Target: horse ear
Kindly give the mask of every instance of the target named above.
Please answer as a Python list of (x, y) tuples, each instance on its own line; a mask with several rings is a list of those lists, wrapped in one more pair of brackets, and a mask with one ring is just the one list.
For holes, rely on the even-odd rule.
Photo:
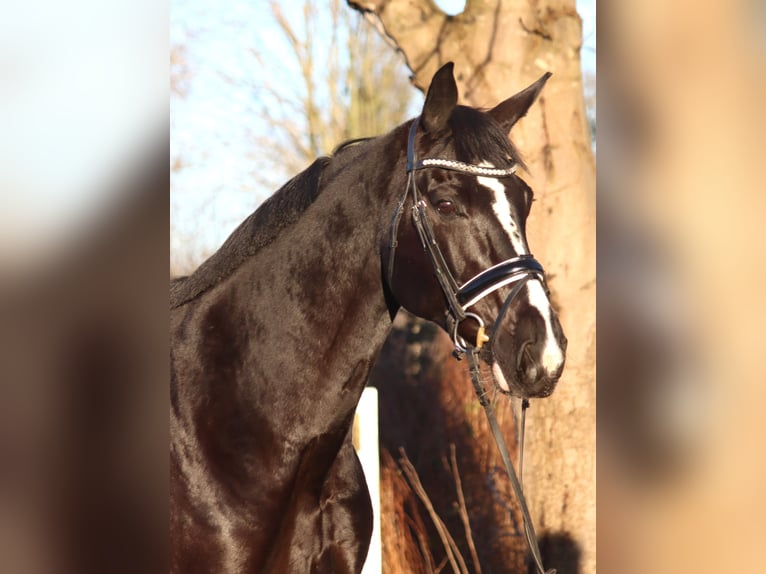
[(504, 128), (506, 132), (510, 132), (513, 125), (520, 119), (525, 116), (528, 110), (537, 98), (543, 87), (552, 74), (547, 71), (543, 76), (530, 86), (499, 104), (488, 113)]
[(436, 72), (429, 87), (421, 116), (421, 124), (427, 133), (437, 134), (445, 130), (450, 116), (457, 103), (458, 96), (457, 87), (453, 74), (454, 63), (450, 62), (443, 66)]

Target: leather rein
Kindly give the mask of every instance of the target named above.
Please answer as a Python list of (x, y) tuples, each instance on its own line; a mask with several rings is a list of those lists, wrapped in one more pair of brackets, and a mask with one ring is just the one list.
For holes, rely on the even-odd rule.
[[(501, 168), (485, 167), (452, 160), (430, 158), (418, 160), (415, 153), (415, 139), (420, 118), (413, 121), (409, 131), (407, 154), (407, 187), (396, 208), (391, 225), (387, 276), (389, 287), (393, 288), (395, 254), (398, 243), (398, 229), (408, 197), (412, 197), (411, 217), (421, 243), (431, 262), (434, 272), (447, 301), (446, 320), (454, 347), (454, 355), (459, 361), (464, 353), (468, 358), (470, 375), (475, 391), (488, 419), (499, 452), (522, 512), (528, 545), (539, 574), (556, 574), (556, 569), (544, 570), (537, 538), (521, 483), (513, 467), (509, 452), (494, 413), (494, 407), (485, 388), (479, 365), (479, 352), (487, 342), (491, 348), (503, 318), (518, 294), (529, 279), (538, 279), (547, 291), (544, 270), (541, 264), (530, 255), (523, 254), (501, 262), (481, 272), (463, 284), (458, 285), (440, 249), (427, 214), (427, 204), (415, 183), (415, 172), (424, 169), (444, 169), (470, 175), (499, 178), (512, 176), (519, 167)], [(493, 325), (491, 338), (487, 336), (484, 322), (480, 316), (467, 310), (488, 295), (508, 285), (513, 286), (505, 300)], [(465, 341), (458, 333), (459, 324), (470, 317), (480, 325), (474, 343)], [(523, 398), (521, 415), (519, 449), (519, 476), (522, 472), (524, 441), (524, 423), (529, 401)]]

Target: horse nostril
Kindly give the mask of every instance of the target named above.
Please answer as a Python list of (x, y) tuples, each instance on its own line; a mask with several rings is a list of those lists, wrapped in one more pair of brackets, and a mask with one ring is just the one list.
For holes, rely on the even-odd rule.
[(528, 358), (528, 352), (527, 348), (531, 343), (531, 341), (525, 341), (520, 345), (519, 350), (517, 354), (517, 362), (516, 367), (518, 371), (523, 371), (523, 364)]
[(538, 366), (533, 356), (532, 351), (534, 347), (534, 340), (528, 340), (521, 344), (517, 358), (517, 370), (521, 376), (529, 381), (536, 381), (538, 377)]

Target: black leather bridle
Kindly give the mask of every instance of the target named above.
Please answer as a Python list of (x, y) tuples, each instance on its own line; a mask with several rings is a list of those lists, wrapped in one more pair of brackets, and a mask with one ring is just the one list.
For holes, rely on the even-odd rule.
[[(496, 336), (504, 316), (528, 279), (537, 278), (547, 291), (543, 266), (529, 254), (519, 255), (488, 268), (459, 286), (448, 266), (434, 234), (426, 209), (427, 205), (416, 185), (414, 172), (422, 169), (439, 168), (476, 176), (497, 177), (510, 177), (519, 167), (495, 168), (473, 165), (458, 161), (432, 158), (417, 160), (415, 152), (415, 138), (420, 117), (413, 121), (409, 131), (407, 155), (407, 186), (394, 214), (391, 225), (387, 276), (389, 287), (393, 289), (395, 254), (398, 243), (398, 228), (408, 196), (412, 196), (412, 220), (424, 249), (429, 256), (435, 274), (447, 301), (447, 322), (455, 350), (455, 357), (459, 359), (466, 353), (469, 360), (469, 371), (476, 393), (488, 419), (494, 438), (521, 509), (529, 548), (539, 574), (557, 574), (555, 569), (545, 570), (533, 524), (521, 483), (512, 465), (509, 453), (494, 413), (494, 407), (483, 384), (479, 363), (479, 352), (484, 344), (489, 342), (491, 348), (494, 342), (486, 334), (482, 317), (466, 310), (488, 295), (508, 285), (513, 285), (493, 324), (492, 339)], [(479, 323), (475, 343), (467, 343), (458, 333), (459, 323), (468, 318), (472, 318)], [(519, 476), (521, 473), (524, 444), (524, 420), (529, 401), (525, 398), (522, 402), (519, 447)]]
[[(522, 285), (531, 278), (538, 278), (545, 287), (545, 274), (542, 265), (530, 255), (522, 254), (499, 263), (481, 272), (460, 286), (454, 278), (435, 237), (427, 212), (427, 204), (415, 183), (415, 172), (423, 169), (438, 168), (476, 176), (495, 177), (509, 177), (516, 172), (518, 165), (514, 165), (509, 168), (494, 168), (468, 164), (461, 161), (430, 158), (418, 160), (415, 151), (415, 138), (419, 121), (417, 117), (410, 126), (407, 153), (407, 184), (404, 194), (398, 204), (392, 220), (389, 246), (388, 283), (392, 287), (399, 224), (408, 196), (412, 198), (412, 220), (422, 245), (429, 257), (436, 277), (447, 301), (447, 325), (458, 356), (466, 352), (472, 346), (480, 350), (489, 339), (486, 334), (484, 321), (477, 314), (467, 311), (472, 306), (490, 294), (510, 284)], [(476, 320), (479, 326), (475, 343), (466, 343), (458, 334), (459, 323), (468, 318)], [(502, 308), (506, 311), (512, 299), (518, 294), (521, 288), (512, 290)], [(493, 334), (497, 331), (499, 323), (496, 319)], [(505, 312), (501, 311), (500, 320)]]

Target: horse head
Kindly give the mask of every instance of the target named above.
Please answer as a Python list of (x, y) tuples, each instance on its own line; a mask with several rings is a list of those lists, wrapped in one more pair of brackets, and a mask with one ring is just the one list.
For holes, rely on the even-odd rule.
[(550, 74), (488, 111), (457, 105), (458, 94), (451, 63), (442, 67), (433, 78), (420, 117), (411, 124), (408, 142), (407, 188), (395, 212), (383, 264), (388, 270), (388, 286), (396, 301), (412, 313), (441, 325), (449, 332), (459, 352), (478, 348), (482, 359), (491, 366), (497, 387), (503, 392), (522, 397), (545, 397), (552, 392), (563, 370), (567, 342), (550, 301), (542, 267), (531, 255), (524, 228), (532, 206), (533, 192), (515, 171), (523, 164), (508, 137), (511, 128), (533, 104)]

